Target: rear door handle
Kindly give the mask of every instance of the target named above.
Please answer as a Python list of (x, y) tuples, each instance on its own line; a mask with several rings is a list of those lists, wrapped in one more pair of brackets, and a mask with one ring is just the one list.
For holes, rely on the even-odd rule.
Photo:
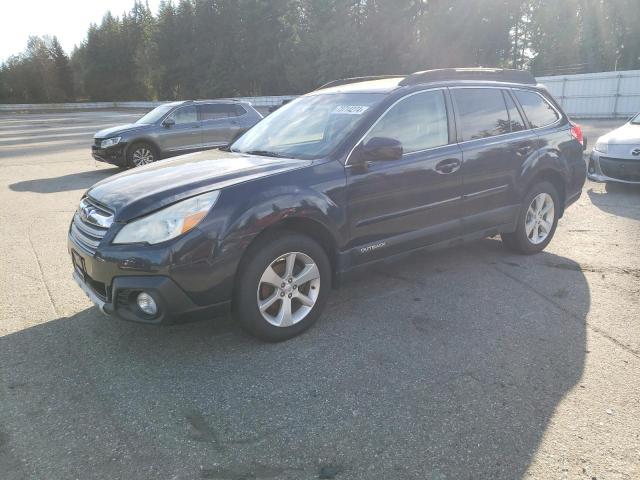
[(437, 173), (444, 174), (448, 174), (452, 173), (456, 171), (460, 168), (461, 164), (461, 160), (454, 158), (450, 159), (446, 159), (441, 161), (436, 164), (435, 169)]

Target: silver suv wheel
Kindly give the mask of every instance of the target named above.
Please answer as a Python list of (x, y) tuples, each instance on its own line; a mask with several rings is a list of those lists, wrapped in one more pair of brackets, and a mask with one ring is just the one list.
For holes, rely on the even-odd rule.
[(257, 290), (257, 300), (258, 308), (263, 318), (272, 325), (279, 327), (289, 327), (300, 322), (312, 311), (320, 292), (320, 272), (316, 264), (310, 256), (300, 252), (289, 252), (275, 259), (266, 269), (262, 275)]
[(540, 244), (546, 240), (550, 233), (553, 227), (555, 211), (553, 198), (547, 193), (541, 193), (534, 197), (527, 211), (525, 222), (525, 229), (528, 240), (535, 245)]
[(132, 154), (132, 160), (135, 166), (141, 166), (146, 164), (153, 163), (155, 159), (153, 152), (148, 147), (144, 146), (140, 146), (135, 149)]

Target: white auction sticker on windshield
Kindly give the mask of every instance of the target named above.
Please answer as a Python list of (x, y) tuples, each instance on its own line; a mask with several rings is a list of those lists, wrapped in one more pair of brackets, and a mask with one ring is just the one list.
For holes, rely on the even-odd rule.
[(337, 105), (332, 113), (339, 114), (344, 114), (359, 115), (365, 112), (369, 108), (368, 106), (348, 105)]

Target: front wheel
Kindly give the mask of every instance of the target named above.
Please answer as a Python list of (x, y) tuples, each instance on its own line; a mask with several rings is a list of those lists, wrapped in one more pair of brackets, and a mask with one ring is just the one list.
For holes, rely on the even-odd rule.
[(150, 144), (143, 142), (137, 142), (128, 149), (127, 156), (127, 161), (128, 167), (132, 168), (141, 166), (155, 162), (158, 158), (155, 148)]
[(234, 311), (236, 319), (245, 330), (262, 340), (271, 341), (282, 341), (298, 335), (315, 323), (324, 308), (329, 293), (331, 278), (329, 261), (323, 248), (311, 238), (296, 233), (284, 231), (270, 234), (251, 247), (246, 261), (241, 267), (234, 297)]
[(501, 238), (506, 247), (515, 252), (525, 254), (533, 254), (542, 251), (550, 242), (556, 230), (560, 208), (557, 191), (551, 182), (540, 182), (530, 189), (524, 200), (518, 219), (517, 227), (515, 232), (501, 234)]

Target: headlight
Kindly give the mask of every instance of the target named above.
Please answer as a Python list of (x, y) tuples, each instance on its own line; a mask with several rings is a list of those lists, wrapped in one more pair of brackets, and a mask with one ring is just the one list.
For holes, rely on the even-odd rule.
[(156, 244), (174, 238), (191, 230), (201, 221), (213, 206), (219, 197), (219, 191), (214, 191), (181, 201), (140, 219), (133, 221), (121, 229), (112, 243), (123, 244), (145, 242), (151, 244)]
[(608, 153), (608, 144), (606, 141), (602, 141), (598, 140), (594, 148), (597, 151), (603, 153)]
[(102, 149), (107, 148), (113, 146), (119, 143), (121, 139), (121, 137), (115, 137), (107, 139), (106, 139), (102, 141), (100, 145)]

